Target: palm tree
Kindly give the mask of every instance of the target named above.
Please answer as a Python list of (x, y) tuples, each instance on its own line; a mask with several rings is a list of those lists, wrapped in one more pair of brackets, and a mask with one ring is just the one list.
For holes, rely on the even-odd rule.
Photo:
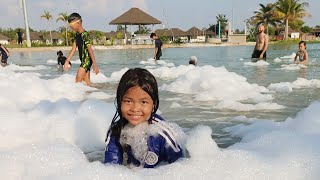
[(57, 21), (62, 21), (66, 24), (65, 29), (65, 36), (66, 46), (68, 46), (68, 16), (66, 12), (62, 13), (60, 13), (59, 16), (56, 21), (59, 22)]
[(227, 19), (225, 14), (219, 14), (216, 16), (216, 20), (217, 22), (216, 26), (217, 28), (220, 21), (220, 33), (225, 32), (226, 28), (228, 25), (228, 19)]
[(304, 17), (309, 16), (309, 14), (307, 13), (305, 8), (309, 5), (307, 2), (302, 2), (299, 0), (278, 0), (276, 3), (276, 9), (277, 11), (281, 16), (285, 23), (285, 30), (284, 39), (287, 40), (288, 38), (288, 27), (289, 21), (295, 21), (300, 20)]
[(252, 18), (253, 22), (258, 26), (261, 24), (263, 24), (266, 26), (267, 30), (267, 34), (269, 35), (269, 25), (276, 27), (278, 22), (279, 24), (280, 22), (280, 21), (275, 15), (275, 4), (270, 3), (266, 5), (260, 4), (259, 3), (260, 7), (259, 11), (254, 11), (254, 15), (255, 14)]
[(53, 43), (51, 29), (50, 24), (50, 20), (53, 18), (49, 11), (44, 11), (44, 14), (40, 16), (42, 17), (40, 18), (44, 18), (48, 20), (49, 24), (49, 28), (51, 41), (51, 45)]

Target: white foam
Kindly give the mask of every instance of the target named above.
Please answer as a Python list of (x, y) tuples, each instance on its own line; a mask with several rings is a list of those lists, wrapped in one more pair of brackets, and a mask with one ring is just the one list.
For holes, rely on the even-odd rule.
[(222, 101), (213, 107), (216, 109), (226, 109), (240, 111), (246, 111), (263, 110), (278, 110), (283, 109), (286, 107), (275, 103), (263, 102), (255, 104), (247, 104), (234, 101)]
[(40, 79), (38, 74), (32, 73), (16, 73), (9, 71), (4, 74), (0, 73), (0, 86), (2, 90), (2, 96), (0, 96), (0, 107), (16, 107), (20, 106), (25, 108), (29, 108), (33, 105), (43, 100), (55, 101), (62, 98), (66, 98), (72, 100), (82, 100), (86, 98), (86, 91), (93, 90), (95, 89), (84, 85), (80, 83), (74, 83), (75, 77), (69, 74), (65, 74), (57, 78), (46, 80)]
[(72, 61), (71, 59), (71, 64), (81, 64), (81, 60), (79, 59), (75, 60)]
[(42, 65), (34, 66), (22, 66), (14, 64), (11, 64), (3, 68), (0, 68), (0, 69), (14, 71), (32, 71), (41, 70), (48, 69), (50, 68)]
[(89, 99), (109, 99), (115, 97), (115, 95), (111, 95), (103, 92), (93, 92), (86, 97)]
[(155, 77), (159, 77), (159, 78), (168, 80), (170, 79), (174, 79), (180, 76), (185, 74), (190, 70), (196, 68), (195, 66), (191, 65), (181, 65), (177, 67), (161, 67), (154, 69), (148, 69)]
[(287, 65), (281, 65), (281, 69), (284, 70), (298, 70), (307, 68), (307, 66), (300, 64), (291, 64)]
[(108, 78), (102, 73), (101, 72), (97, 74), (96, 74), (92, 71), (90, 71), (90, 79), (92, 83), (103, 83), (108, 82)]
[(291, 83), (289, 82), (274, 83), (269, 85), (268, 88), (268, 89), (279, 92), (290, 92), (294, 90), (292, 89), (310, 88), (320, 88), (320, 80), (316, 79), (306, 80), (308, 79), (302, 78), (297, 78), (297, 80)]
[(47, 59), (47, 64), (53, 65), (57, 64), (57, 60), (55, 60), (49, 59), (48, 61)]
[(238, 102), (248, 100), (256, 103), (269, 101), (273, 99), (272, 94), (265, 94), (270, 92), (269, 90), (262, 86), (258, 86), (257, 84), (249, 84), (246, 78), (235, 73), (229, 72), (223, 67), (217, 68), (210, 66), (202, 66), (204, 67), (199, 67), (189, 70), (184, 74), (180, 75), (175, 81), (170, 84), (166, 84), (162, 85), (160, 89), (178, 93), (189, 94), (193, 94), (196, 101), (223, 101)]
[(170, 107), (171, 108), (181, 108), (182, 107), (179, 103), (173, 102)]
[(107, 77), (106, 82), (119, 82), (124, 73), (130, 69), (126, 67), (126, 68), (121, 69), (120, 71), (116, 71), (112, 73), (110, 77)]
[(163, 60), (156, 60), (152, 58), (147, 59), (149, 60), (144, 61), (140, 61), (139, 63), (144, 65), (148, 65), (148, 68), (151, 64), (152, 66), (159, 65), (167, 67), (173, 67), (175, 66), (174, 63), (167, 62)]
[[(179, 160), (172, 164), (164, 165), (154, 169), (129, 169), (123, 166), (111, 165), (104, 165), (99, 162), (89, 162), (83, 153), (88, 153), (97, 155), (106, 148), (104, 141), (107, 129), (116, 110), (113, 103), (108, 103), (98, 100), (86, 100), (88, 91), (97, 91), (80, 83), (74, 83), (74, 76), (66, 74), (60, 77), (48, 80), (40, 79), (38, 73), (23, 73), (0, 69), (0, 87), (2, 95), (0, 97), (0, 173), (2, 179), (98, 179), (142, 179), (146, 177), (157, 180), (164, 179), (257, 179), (317, 179), (320, 175), (320, 147), (319, 143), (320, 133), (320, 102), (316, 102), (297, 114), (295, 118), (289, 118), (283, 122), (275, 122), (268, 120), (256, 120), (250, 125), (240, 125), (226, 129), (231, 135), (241, 137), (242, 141), (224, 149), (220, 149), (212, 138), (213, 133), (210, 127), (200, 126), (194, 128), (189, 132), (185, 145), (190, 156)], [(245, 78), (234, 73), (229, 72), (224, 68), (216, 68), (209, 66), (191, 69), (177, 79), (174, 83), (181, 81), (186, 83), (182, 88), (191, 93), (195, 93), (217, 89), (214, 93), (218, 93), (216, 99), (220, 95), (224, 96), (223, 91), (228, 91), (231, 100), (240, 103), (240, 99), (254, 99), (258, 102), (254, 109), (264, 103), (267, 98), (269, 91), (261, 86), (249, 84)], [(320, 87), (319, 80), (299, 79), (292, 83), (292, 87)], [(235, 95), (244, 97), (239, 98), (231, 97)], [(103, 160), (103, 154), (98, 158)], [(273, 106), (272, 103), (265, 106)], [(255, 94), (250, 96), (245, 94)]]
[(244, 65), (251, 66), (267, 66), (271, 64), (263, 60), (260, 60), (256, 62), (245, 62)]
[(280, 59), (283, 59), (293, 61), (296, 55), (296, 54), (294, 51), (291, 55), (280, 57)]
[(282, 62), (282, 59), (281, 59), (277, 57), (277, 58), (274, 59), (274, 62), (278, 63)]
[(139, 63), (145, 65), (156, 65), (155, 59), (151, 58), (147, 59), (149, 60), (144, 61), (140, 61)]

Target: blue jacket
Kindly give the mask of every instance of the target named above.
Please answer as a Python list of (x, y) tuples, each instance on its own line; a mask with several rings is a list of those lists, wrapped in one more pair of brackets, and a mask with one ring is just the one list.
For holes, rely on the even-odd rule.
[(135, 158), (132, 152), (130, 145), (120, 145), (120, 137), (113, 136), (112, 134), (107, 138), (105, 154), (105, 163), (118, 164), (130, 165), (139, 166), (146, 168), (153, 168), (157, 166), (163, 162), (171, 163), (183, 156), (183, 152), (181, 148), (177, 142), (174, 136), (175, 133), (172, 130), (166, 123), (159, 115), (155, 115), (152, 121), (148, 126), (157, 126), (154, 128), (161, 128), (158, 135), (151, 135), (147, 137), (147, 146), (148, 150), (144, 158), (143, 156), (144, 162), (141, 162)]

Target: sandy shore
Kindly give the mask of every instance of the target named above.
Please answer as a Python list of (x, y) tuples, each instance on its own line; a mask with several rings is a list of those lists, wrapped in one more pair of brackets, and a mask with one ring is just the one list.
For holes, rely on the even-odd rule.
[[(218, 44), (200, 43), (196, 43), (176, 44), (166, 44), (165, 43), (164, 48), (182, 48), (195, 47), (193, 48), (200, 47), (210, 47), (229, 46), (252, 46), (256, 43), (254, 42), (248, 42), (246, 43), (237, 44), (225, 43)], [(55, 47), (41, 47), (21, 48), (7, 48), (12, 52), (29, 52), (46, 51), (50, 51), (67, 50), (71, 50), (71, 46), (67, 47), (68, 46), (57, 46)], [(121, 45), (117, 46), (93, 46), (95, 50), (99, 50), (118, 49), (147, 49), (154, 48), (154, 45)]]

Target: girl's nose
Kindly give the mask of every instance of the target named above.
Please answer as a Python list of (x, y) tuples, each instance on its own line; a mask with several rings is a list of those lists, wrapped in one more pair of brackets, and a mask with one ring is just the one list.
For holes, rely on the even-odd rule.
[(134, 112), (135, 112), (140, 110), (140, 106), (139, 103), (133, 103), (130, 110)]

